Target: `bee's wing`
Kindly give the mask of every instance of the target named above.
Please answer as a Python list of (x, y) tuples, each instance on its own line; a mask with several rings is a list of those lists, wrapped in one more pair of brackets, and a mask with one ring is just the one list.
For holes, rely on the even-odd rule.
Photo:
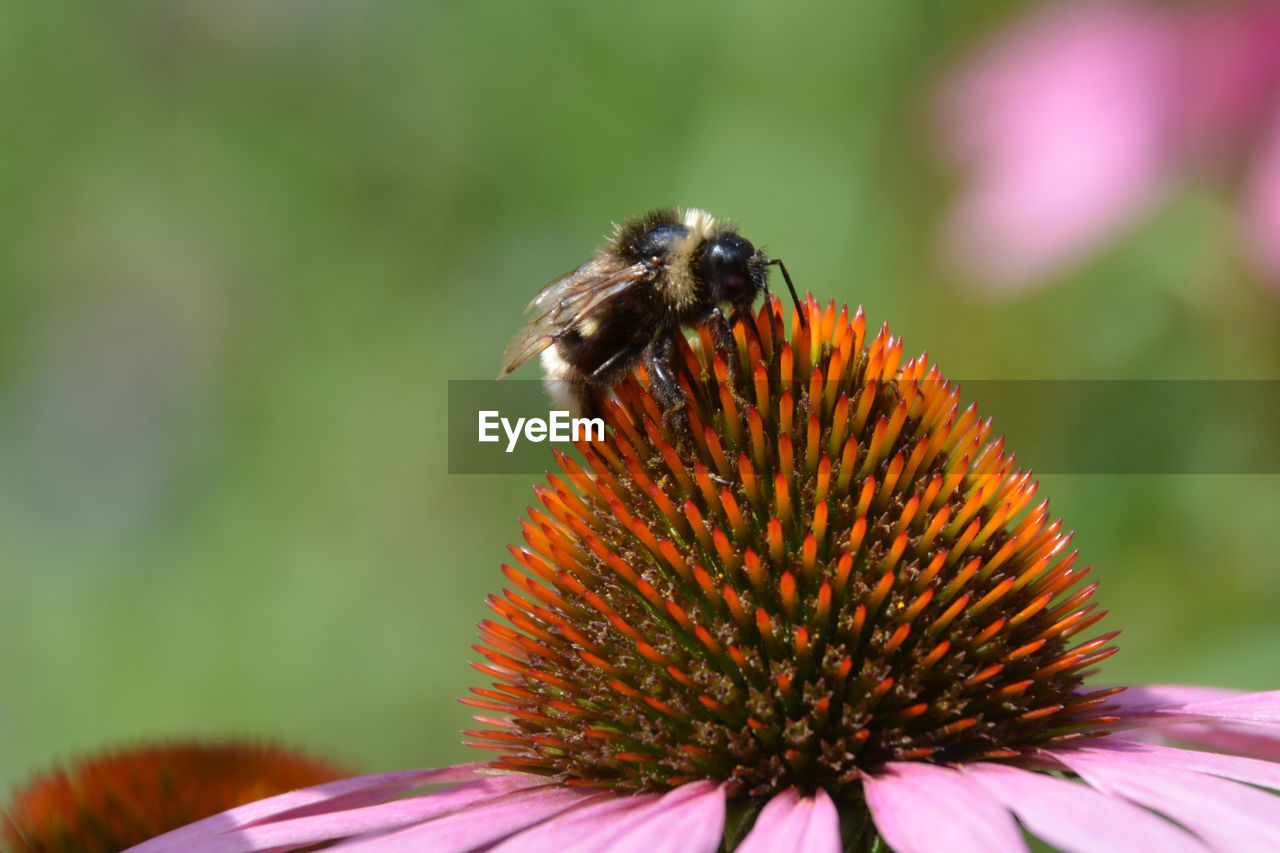
[(635, 264), (619, 268), (601, 259), (597, 259), (550, 283), (535, 296), (526, 309), (533, 317), (512, 339), (505, 350), (500, 379), (552, 344), (559, 337), (575, 327), (609, 301), (646, 279), (651, 272), (644, 264)]

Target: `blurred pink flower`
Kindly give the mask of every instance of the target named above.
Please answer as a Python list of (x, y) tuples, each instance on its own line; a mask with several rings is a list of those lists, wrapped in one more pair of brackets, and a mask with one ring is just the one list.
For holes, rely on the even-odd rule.
[[(1079, 851), (1270, 849), (1280, 834), (1280, 800), (1259, 788), (1280, 788), (1280, 763), (1146, 742), (1165, 727), (1185, 742), (1222, 749), (1280, 746), (1280, 692), (1245, 694), (1194, 687), (1131, 688), (1110, 701), (1119, 703), (1117, 727), (1133, 726), (1127, 733), (1026, 750), (1011, 760), (939, 764), (893, 761), (865, 775), (864, 797), (879, 835), (898, 853), (1027, 849), (1020, 826), (1061, 849)], [(285, 794), (225, 812), (133, 847), (129, 853), (246, 853), (293, 850), (340, 839), (342, 850), (554, 853), (600, 851), (707, 853), (720, 849), (726, 814), (725, 785), (710, 781), (691, 782), (664, 793), (638, 794), (563, 785), (539, 776), (510, 773), (497, 775), (485, 764), (359, 777)], [(737, 851), (841, 851), (838, 807), (824, 791), (802, 792), (791, 787), (770, 798)], [(419, 786), (456, 782), (453, 787), (406, 799), (399, 797)], [(1074, 773), (1074, 782), (1052, 773)]]
[(942, 104), (945, 139), (967, 180), (947, 226), (948, 250), (991, 290), (1017, 291), (1096, 248), (1151, 208), (1190, 168), (1244, 162), (1244, 213), (1248, 247), (1260, 272), (1280, 285), (1280, 1), (1250, 0), (1210, 5), (1163, 4), (1136, 2), (1083, 2), (1058, 5), (1037, 12), (1003, 34), (958, 72), (944, 90)]

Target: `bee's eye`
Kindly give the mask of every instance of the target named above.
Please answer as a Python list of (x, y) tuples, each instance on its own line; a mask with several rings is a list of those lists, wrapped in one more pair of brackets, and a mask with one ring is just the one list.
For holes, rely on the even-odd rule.
[(699, 261), (700, 276), (709, 289), (713, 301), (743, 304), (753, 301), (761, 286), (751, 271), (749, 262), (756, 252), (751, 243), (735, 233), (724, 233), (707, 242), (701, 249)]

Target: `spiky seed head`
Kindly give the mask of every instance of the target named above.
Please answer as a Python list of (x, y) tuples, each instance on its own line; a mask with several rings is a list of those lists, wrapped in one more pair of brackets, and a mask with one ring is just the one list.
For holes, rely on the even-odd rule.
[(558, 453), (561, 472), (547, 476), (504, 573), (511, 587), (488, 602), (501, 621), (482, 622), (479, 669), (495, 681), (463, 701), (483, 710), (471, 741), (499, 753), (496, 766), (555, 777), (571, 784), (659, 790), (697, 779), (726, 780), (734, 794), (765, 795), (793, 785), (856, 798), (862, 772), (890, 760), (957, 761), (995, 758), (1105, 730), (1107, 690), (1084, 692), (1085, 670), (1113, 653), (1110, 634), (1076, 644), (1073, 638), (1101, 619), (1062, 527), (1035, 498), (1036, 486), (973, 407), (961, 408), (959, 391), (921, 356), (902, 363), (903, 343), (884, 328), (868, 343), (864, 316), (809, 300), (784, 336), (780, 302), (735, 317), (733, 350), (717, 351), (709, 334), (683, 346), (679, 374), (692, 441), (659, 411), (641, 370), (621, 383), (605, 406), (606, 440), (578, 445), (583, 463)]

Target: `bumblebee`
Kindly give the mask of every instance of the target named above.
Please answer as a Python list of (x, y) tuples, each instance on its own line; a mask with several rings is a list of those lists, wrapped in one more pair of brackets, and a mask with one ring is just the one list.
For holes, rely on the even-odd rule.
[(798, 307), (799, 301), (786, 268), (740, 235), (733, 225), (720, 222), (698, 208), (681, 211), (670, 207), (623, 223), (592, 260), (545, 286), (525, 309), (532, 318), (507, 346), (499, 379), (540, 353), (546, 385), (554, 403), (589, 418), (599, 415), (598, 393), (609, 388), (638, 363), (645, 362), (652, 392), (669, 424), (683, 414), (683, 398), (677, 381), (674, 361), (683, 327), (708, 326), (718, 349), (733, 348), (732, 331), (721, 306), (748, 310), (762, 292), (767, 292), (767, 267), (778, 266)]

